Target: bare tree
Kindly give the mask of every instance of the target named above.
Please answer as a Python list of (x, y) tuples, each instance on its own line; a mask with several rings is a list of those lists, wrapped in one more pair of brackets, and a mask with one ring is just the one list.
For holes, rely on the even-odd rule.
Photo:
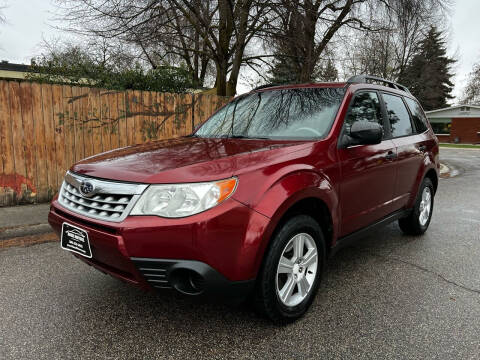
[(264, 33), (266, 41), (270, 43), (273, 48), (279, 62), (284, 62), (294, 75), (295, 81), (300, 82), (315, 80), (317, 66), (332, 40), (339, 30), (345, 27), (353, 29), (363, 29), (372, 31), (378, 28), (377, 22), (372, 15), (371, 7), (376, 3), (380, 3), (383, 1), (368, 0), (271, 0), (272, 19)]
[(247, 61), (257, 57), (258, 55), (245, 59), (245, 49), (266, 22), (264, 14), (267, 7), (268, 0), (134, 0), (130, 1), (120, 0), (59, 0), (60, 18), (70, 24), (67, 30), (86, 35), (101, 37), (108, 39), (120, 39), (136, 46), (147, 63), (154, 68), (163, 62), (184, 64), (191, 73), (195, 82), (202, 86), (210, 64), (214, 64), (217, 95), (235, 95), (241, 65)]
[(405, 68), (417, 51), (421, 42), (432, 25), (438, 23), (444, 15), (444, 10), (448, 8), (449, 0), (388, 0), (379, 4), (376, 10), (378, 19), (382, 24), (380, 31), (372, 32), (362, 32), (350, 42), (350, 46), (353, 50), (347, 54), (346, 74), (367, 73), (394, 80), (402, 77)]
[[(154, 5), (138, 19), (138, 23), (130, 25), (129, 33), (133, 33), (133, 43), (137, 45), (150, 65), (155, 68), (162, 63), (179, 63), (185, 66), (192, 75), (192, 81), (197, 86), (203, 86), (208, 72), (211, 68), (211, 56), (205, 40), (196, 29), (196, 23), (186, 16), (183, 11), (170, 1), (156, 1)], [(214, 6), (212, 1), (192, 0), (194, 8), (204, 5), (208, 14)], [(204, 17), (203, 21), (207, 27), (213, 27), (212, 18)], [(129, 26), (123, 19), (120, 29), (124, 29)]]
[(241, 65), (248, 61), (262, 56), (245, 57), (245, 49), (267, 22), (265, 15), (268, 1), (264, 0), (222, 0), (212, 1), (212, 7), (208, 6), (209, 2), (202, 1), (196, 4), (186, 0), (167, 0), (178, 9), (189, 22), (204, 41), (212, 60), (215, 64), (216, 70), (216, 83), (217, 95), (235, 95)]
[[(336, 79), (336, 67), (333, 60), (335, 53), (332, 43), (342, 31), (350, 35), (362, 30), (362, 41), (354, 43), (355, 51), (350, 54), (356, 65), (349, 68), (354, 72), (360, 70), (389, 77), (398, 77), (414, 52), (425, 20), (431, 18), (428, 11), (450, 0), (128, 0), (56, 0), (59, 6), (59, 19), (68, 24), (66, 29), (126, 49), (129, 56), (136, 57), (152, 68), (167, 64), (186, 68), (196, 86), (204, 86), (206, 82), (214, 83), (218, 95), (234, 95), (242, 66), (248, 66), (263, 76), (266, 67), (279, 66), (296, 81), (303, 82), (318, 79)], [(338, 48), (345, 48), (345, 43), (339, 44)]]
[(392, 37), (388, 30), (374, 33), (363, 32), (359, 33), (354, 37), (350, 37), (347, 48), (344, 52), (345, 57), (344, 68), (345, 75), (350, 76), (356, 74), (367, 74), (374, 75), (389, 79), (392, 79), (395, 71), (396, 63), (396, 57), (394, 49)]
[[(57, 0), (58, 6), (58, 19), (67, 24), (61, 28), (93, 39), (103, 39), (118, 46), (129, 47), (129, 53), (144, 61), (148, 66), (154, 69), (165, 64), (185, 66), (192, 75), (192, 82), (197, 86), (203, 86), (210, 63), (210, 55), (205, 50), (205, 43), (202, 37), (198, 36), (195, 28), (183, 15), (181, 11), (167, 0), (134, 0), (130, 1), (118, 0)], [(193, 6), (204, 4), (208, 7), (212, 6), (210, 0), (192, 0)]]
[(4, 24), (6, 21), (5, 15), (4, 12), (5, 8), (7, 8), (7, 7), (6, 3), (2, 1), (1, 3), (0, 1), (0, 24)]
[(469, 79), (467, 84), (461, 101), (465, 104), (475, 104), (480, 105), (480, 63), (474, 64), (473, 71), (469, 74)]

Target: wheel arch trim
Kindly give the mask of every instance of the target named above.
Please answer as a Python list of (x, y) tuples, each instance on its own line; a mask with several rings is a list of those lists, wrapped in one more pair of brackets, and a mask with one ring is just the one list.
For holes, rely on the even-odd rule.
[(433, 177), (432, 181), (434, 185), (434, 194), (436, 192), (438, 185), (439, 172), (436, 163), (430, 156), (426, 155), (418, 172), (414, 187), (414, 191), (411, 192), (409, 200), (407, 204), (407, 208), (411, 208), (414, 204), (421, 184), (423, 182), (424, 178), (428, 176), (432, 178)]

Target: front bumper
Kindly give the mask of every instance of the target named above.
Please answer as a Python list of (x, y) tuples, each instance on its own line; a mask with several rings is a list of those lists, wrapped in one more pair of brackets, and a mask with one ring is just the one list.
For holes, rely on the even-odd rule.
[(155, 289), (174, 289), (185, 295), (200, 296), (232, 302), (245, 298), (252, 290), (255, 282), (254, 280), (238, 281), (230, 281), (210, 266), (202, 262), (187, 260), (157, 259), (144, 258), (131, 258), (133, 262), (146, 281)]
[(88, 218), (77, 214), (61, 206), (57, 200), (53, 200), (48, 222), (59, 235), (64, 221), (88, 231), (93, 258), (89, 259), (79, 255), (74, 255), (83, 261), (103, 272), (144, 289), (175, 289), (184, 294), (199, 296), (211, 296), (215, 298), (242, 298), (252, 289), (258, 268), (258, 251), (261, 247), (264, 230), (267, 226), (269, 219), (233, 199), (229, 199), (217, 207), (198, 215), (181, 219), (167, 219), (151, 216), (130, 216), (120, 223), (105, 222)]

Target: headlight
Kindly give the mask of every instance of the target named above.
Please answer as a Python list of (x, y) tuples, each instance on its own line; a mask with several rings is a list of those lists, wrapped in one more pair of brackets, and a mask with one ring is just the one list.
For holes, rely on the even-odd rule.
[(233, 194), (237, 184), (237, 178), (232, 178), (215, 182), (180, 184), (150, 185), (140, 198), (130, 213), (132, 215), (155, 215), (163, 217), (174, 218), (190, 216), (214, 207)]

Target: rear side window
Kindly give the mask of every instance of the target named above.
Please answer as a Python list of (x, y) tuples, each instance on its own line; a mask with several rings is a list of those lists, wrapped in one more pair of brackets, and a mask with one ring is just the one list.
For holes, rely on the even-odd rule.
[(381, 108), (379, 98), (376, 92), (361, 92), (356, 94), (352, 104), (349, 110), (345, 120), (345, 127), (348, 134), (353, 124), (358, 121), (365, 121), (374, 122), (378, 123), (383, 126)]
[(422, 133), (428, 129), (427, 122), (427, 120), (418, 102), (412, 99), (405, 97), (405, 100), (409, 109), (410, 109), (417, 133)]
[(401, 97), (393, 95), (387, 94), (382, 94), (385, 103), (386, 109), (390, 124), (391, 128), (392, 137), (400, 137), (409, 135), (413, 134), (412, 125), (410, 120), (410, 116), (406, 107)]

